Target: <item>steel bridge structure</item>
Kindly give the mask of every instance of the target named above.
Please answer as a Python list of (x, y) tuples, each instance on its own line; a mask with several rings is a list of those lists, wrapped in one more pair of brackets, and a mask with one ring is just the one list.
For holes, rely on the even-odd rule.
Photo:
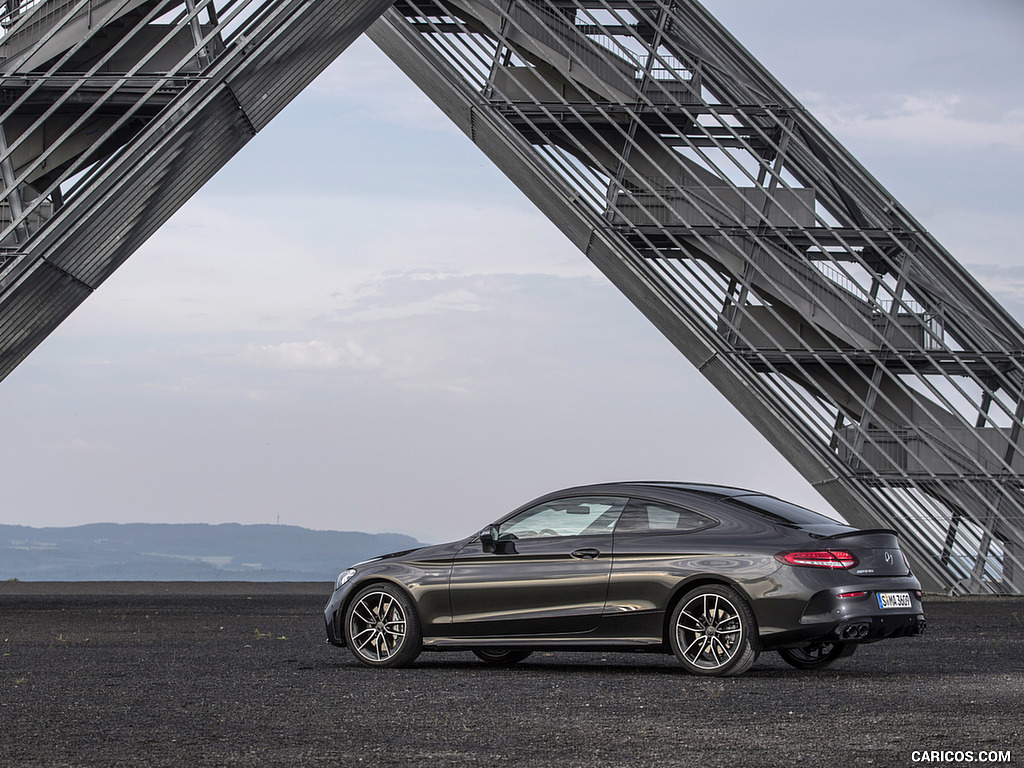
[(926, 588), (953, 593), (1024, 593), (1024, 330), (969, 273), (695, 0), (154, 0), (5, 0), (0, 47), (0, 174), (0, 378), (6, 375), (241, 147), (364, 31), (850, 523), (896, 529)]

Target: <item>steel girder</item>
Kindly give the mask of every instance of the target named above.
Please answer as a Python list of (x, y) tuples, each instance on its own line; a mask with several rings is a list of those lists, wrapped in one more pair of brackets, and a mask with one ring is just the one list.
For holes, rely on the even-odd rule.
[(1024, 592), (1024, 496), (1020, 479), (1024, 337), (1021, 327), (797, 101), (697, 3), (690, 0), (400, 0), (368, 34), (847, 519), (860, 526), (896, 528), (926, 587), (961, 593)]
[(0, 211), (0, 380), (5, 376), (196, 191), (392, 3), (385, 0), (7, 0), (0, 22), (0, 170), (4, 189)]

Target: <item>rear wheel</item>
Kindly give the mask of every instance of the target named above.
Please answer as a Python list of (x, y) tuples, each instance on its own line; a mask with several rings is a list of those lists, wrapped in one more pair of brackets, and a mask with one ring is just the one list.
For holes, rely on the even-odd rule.
[(671, 617), (669, 639), (673, 652), (685, 668), (692, 674), (714, 676), (735, 676), (746, 672), (757, 658), (759, 646), (755, 619), (751, 610), (743, 598), (733, 589), (724, 585), (712, 584), (699, 587), (687, 593), (678, 604)]
[(410, 664), (419, 654), (422, 649), (422, 638), (419, 620), (411, 600), (404, 591), (394, 585), (381, 583), (371, 585), (358, 592), (345, 613), (345, 632), (346, 644), (359, 662), (371, 667), (398, 667)]
[(474, 649), (473, 652), (481, 661), (491, 666), (511, 666), (525, 659), (531, 655), (531, 651), (500, 649)]
[(821, 643), (816, 645), (800, 648), (792, 648), (780, 649), (778, 652), (782, 659), (792, 666), (799, 669), (819, 669), (834, 665), (853, 655), (857, 647), (857, 643)]

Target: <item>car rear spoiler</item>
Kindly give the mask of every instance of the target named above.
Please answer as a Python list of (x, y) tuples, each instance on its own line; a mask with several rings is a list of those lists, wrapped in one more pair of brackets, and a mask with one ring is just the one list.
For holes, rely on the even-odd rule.
[(820, 541), (832, 540), (849, 537), (870, 534), (889, 534), (898, 537), (900, 532), (892, 529), (882, 529), (860, 529), (843, 532), (824, 537)]

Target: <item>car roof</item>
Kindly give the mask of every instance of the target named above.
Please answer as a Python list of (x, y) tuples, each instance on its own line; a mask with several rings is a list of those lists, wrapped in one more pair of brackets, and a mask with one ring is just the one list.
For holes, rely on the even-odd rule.
[(722, 498), (729, 498), (748, 495), (771, 496), (760, 492), (727, 486), (703, 483), (672, 481), (623, 481), (585, 485), (568, 488), (544, 495), (548, 497), (581, 493), (634, 494), (654, 492), (658, 495), (664, 495), (664, 491), (677, 492)]
[[(534, 505), (577, 496), (601, 496), (639, 498), (649, 501), (659, 501), (671, 504), (690, 505), (708, 512), (714, 507), (719, 515), (724, 512), (734, 512), (753, 503), (753, 511), (759, 516), (767, 519), (792, 520), (788, 517), (763, 506), (763, 502), (755, 502), (754, 498), (771, 499), (793, 509), (801, 509), (814, 519), (804, 520), (800, 524), (826, 524), (853, 529), (849, 524), (829, 517), (763, 492), (727, 486), (704, 483), (672, 481), (623, 481), (576, 486), (546, 494), (524, 505), (509, 515), (518, 513)], [(736, 500), (742, 506), (733, 508), (732, 500)]]

